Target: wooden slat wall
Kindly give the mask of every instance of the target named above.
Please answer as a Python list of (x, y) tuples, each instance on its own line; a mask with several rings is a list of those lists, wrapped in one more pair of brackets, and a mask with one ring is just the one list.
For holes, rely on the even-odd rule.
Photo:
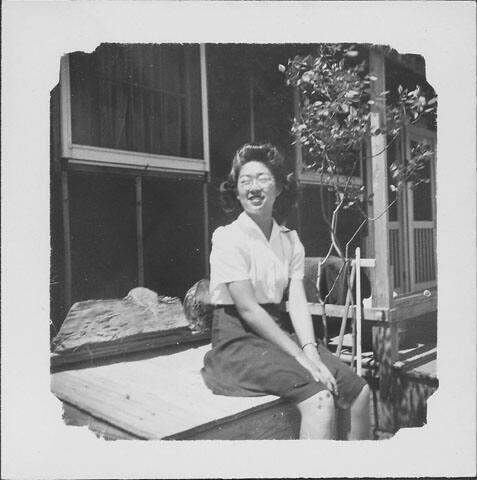
[(390, 263), (393, 267), (393, 279), (395, 288), (401, 288), (401, 268), (399, 244), (399, 227), (390, 227), (389, 235), (390, 249)]
[(431, 228), (415, 228), (414, 231), (415, 267), (415, 273), (416, 283), (421, 283), (435, 280), (434, 251), (434, 234), (432, 226)]

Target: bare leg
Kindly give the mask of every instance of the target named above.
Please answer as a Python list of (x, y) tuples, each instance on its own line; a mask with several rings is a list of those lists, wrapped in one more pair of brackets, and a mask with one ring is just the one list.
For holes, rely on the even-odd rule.
[(335, 439), (335, 411), (334, 400), (331, 394), (327, 389), (319, 392), (315, 395), (299, 403), (297, 406), (301, 414), (300, 439)]
[(371, 438), (370, 413), (370, 390), (368, 385), (365, 385), (356, 399), (349, 409), (338, 409), (338, 438), (344, 440), (365, 440)]

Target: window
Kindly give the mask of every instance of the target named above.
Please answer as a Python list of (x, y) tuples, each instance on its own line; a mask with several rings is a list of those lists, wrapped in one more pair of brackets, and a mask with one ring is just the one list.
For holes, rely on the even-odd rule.
[[(424, 167), (421, 173), (426, 182), (420, 184), (414, 189), (409, 182), (399, 195), (390, 189), (389, 194), (389, 202), (398, 199), (389, 210), (389, 231), (390, 263), (392, 267), (394, 291), (398, 294), (404, 294), (434, 287), (437, 279), (436, 270), (435, 233), (436, 229), (435, 214), (435, 155), (430, 160), (424, 163)], [(406, 162), (418, 145), (426, 145), (435, 152), (435, 134), (431, 131), (421, 127), (411, 126), (406, 129), (405, 138), (399, 138), (389, 146), (387, 153), (388, 165), (395, 161), (399, 163)]]
[(78, 51), (63, 58), (61, 79), (62, 95), (63, 156), (73, 163), (99, 163), (109, 166), (145, 167), (155, 169), (198, 171), (208, 171), (207, 119), (203, 118), (206, 110), (205, 50), (200, 45), (158, 44), (103, 44), (89, 55)]

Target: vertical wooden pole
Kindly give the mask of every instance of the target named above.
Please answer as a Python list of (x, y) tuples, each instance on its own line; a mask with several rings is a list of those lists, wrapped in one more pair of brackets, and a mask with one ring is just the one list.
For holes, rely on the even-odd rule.
[(207, 173), (207, 181), (210, 181), (210, 156), (209, 133), (208, 99), (207, 72), (206, 47), (205, 44), (200, 44), (201, 89), (202, 111), (203, 139), (203, 146), (204, 168)]
[(64, 240), (64, 275), (65, 295), (64, 293), (65, 310), (68, 311), (72, 303), (72, 278), (71, 255), (71, 240), (70, 227), (69, 204), (68, 174), (66, 170), (62, 170), (61, 175), (62, 199), (63, 228)]
[[(373, 217), (381, 216), (374, 223), (373, 241), (376, 263), (374, 279), (373, 306), (387, 309), (391, 307), (392, 297), (390, 281), (390, 264), (388, 210), (388, 179), (387, 172), (386, 135), (372, 135), (370, 142), (371, 185), (373, 194)], [(383, 409), (392, 415), (394, 408), (393, 400), (388, 393), (394, 381), (392, 366), (398, 357), (398, 334), (397, 325), (392, 320), (384, 327), (376, 327), (372, 328), (373, 342), (373, 350), (379, 365), (380, 397), (380, 403)], [(371, 111), (371, 129), (384, 127), (386, 122), (385, 107), (385, 96), (379, 95), (386, 90), (385, 81), (385, 57), (382, 48), (372, 46), (370, 50), (370, 74), (376, 77), (375, 81), (371, 82), (371, 98), (374, 102)]]
[(203, 184), (203, 197), (204, 211), (203, 218), (204, 226), (203, 224), (204, 234), (204, 262), (205, 270), (204, 268), (206, 278), (209, 278), (209, 217), (208, 192), (208, 183), (206, 178)]
[[(375, 277), (375, 291), (373, 297), (374, 307), (389, 308), (391, 304), (391, 298), (389, 262), (390, 254), (389, 250), (388, 199), (387, 159), (386, 150), (386, 135), (381, 134), (371, 136), (371, 157), (373, 204), (373, 216), (381, 216), (374, 222), (374, 255), (376, 260)], [(371, 83), (371, 99), (375, 102), (372, 106), (371, 117), (371, 129), (385, 127), (385, 97), (378, 95), (385, 91), (385, 62), (384, 53), (378, 47), (370, 47), (370, 74), (376, 76), (377, 80)]]
[[(303, 160), (302, 159), (302, 151), (301, 144), (297, 141), (294, 146), (295, 154), (295, 175), (296, 179), (299, 183), (298, 185), (299, 189), (299, 193), (297, 207), (297, 231), (300, 236), (302, 232), (302, 222), (300, 210), (302, 204), (303, 186), (299, 181), (300, 175), (300, 171), (302, 167)], [(299, 104), (299, 92), (297, 88), (293, 88), (293, 109), (295, 117), (299, 116), (298, 115), (300, 105)]]
[(192, 99), (192, 95), (191, 70), (193, 65), (191, 52), (189, 47), (185, 47), (184, 52), (185, 50), (185, 122), (186, 144), (186, 156), (192, 156), (192, 133), (193, 129), (192, 120), (192, 107), (191, 103)]
[(210, 162), (209, 126), (208, 96), (207, 71), (206, 44), (200, 44), (201, 87), (203, 137), (203, 143), (204, 167), (206, 172), (203, 185), (203, 203), (204, 207), (203, 218), (204, 252), (204, 265), (206, 277), (209, 278), (209, 216), (208, 193), (208, 185), (211, 179)]
[(255, 122), (254, 99), (254, 77), (253, 70), (250, 74), (249, 83), (249, 102), (250, 124), (250, 138), (251, 142), (255, 142)]
[(60, 104), (61, 146), (61, 155), (64, 159), (70, 157), (72, 141), (71, 98), (70, 72), (69, 57), (68, 55), (64, 55), (61, 59), (60, 68)]
[(136, 221), (137, 243), (137, 250), (138, 272), (138, 286), (144, 286), (144, 258), (143, 235), (143, 218), (142, 211), (143, 213), (142, 196), (142, 177), (137, 175), (135, 179), (136, 189)]
[[(402, 229), (402, 252), (403, 256), (402, 263), (403, 279), (403, 292), (410, 292), (411, 288), (410, 271), (411, 273), (410, 256), (410, 244), (409, 203), (408, 196), (406, 190), (399, 193), (402, 199), (401, 218), (400, 226)], [(403, 164), (407, 163), (410, 154), (408, 130), (406, 126), (402, 131), (401, 140), (401, 160)]]
[(357, 373), (360, 377), (362, 373), (362, 339), (361, 318), (362, 320), (361, 311), (361, 286), (360, 271), (361, 251), (359, 247), (356, 250), (356, 316), (356, 339), (357, 361)]
[[(372, 192), (372, 176), (371, 153), (371, 145), (370, 140), (366, 139), (364, 145), (365, 149), (366, 173), (366, 177), (365, 181), (367, 186), (368, 194)], [(366, 238), (366, 256), (369, 258), (375, 258), (375, 249), (374, 240), (375, 236), (374, 231), (374, 222), (368, 222), (366, 226), (368, 234)], [(373, 202), (368, 203), (368, 214), (370, 217), (374, 217), (374, 213), (375, 211)], [(371, 281), (373, 285), (375, 282), (374, 280), (375, 276), (374, 268), (370, 272)]]

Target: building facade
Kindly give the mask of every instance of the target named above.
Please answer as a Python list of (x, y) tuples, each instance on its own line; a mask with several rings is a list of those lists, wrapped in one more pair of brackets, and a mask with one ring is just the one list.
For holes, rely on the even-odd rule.
[[(278, 146), (296, 170), (300, 186), (299, 206), (287, 225), (298, 230), (308, 256), (324, 256), (329, 246), (329, 236), (319, 208), (323, 199), (331, 210), (331, 199), (319, 176), (303, 168), (304, 154), (292, 137), (289, 128), (299, 100), (277, 67), (296, 54), (315, 53), (317, 45), (237, 44), (103, 44), (90, 54), (74, 51), (61, 59), (60, 80), (51, 97), (51, 317), (58, 329), (73, 302), (96, 298), (123, 298), (135, 286), (144, 286), (164, 295), (183, 297), (190, 285), (207, 276), (211, 234), (216, 227), (230, 221), (220, 209), (219, 184), (225, 180), (234, 151), (246, 142), (270, 142)], [(382, 309), (384, 321), (389, 323), (392, 338), (397, 338), (398, 326), (410, 319), (435, 317), (437, 301), (435, 156), (424, 174), (430, 181), (414, 191), (409, 186), (386, 213), (363, 229), (350, 246), (361, 246), (365, 256), (377, 259), (373, 277), (373, 306)], [(360, 170), (352, 180), (356, 186), (363, 186), (375, 195), (367, 213), (372, 217), (387, 209), (396, 194), (388, 189), (388, 167), (393, 161), (406, 162), (417, 142), (425, 141), (436, 149), (435, 127), (423, 124), (406, 128), (402, 135), (386, 151), (383, 138), (374, 138), (362, 148)], [(422, 60), (415, 56), (401, 56), (389, 49), (360, 45), (360, 53), (378, 77), (373, 94), (403, 86), (413, 89), (417, 83), (429, 90)], [(339, 235), (345, 244), (362, 220), (350, 209), (340, 218)], [(383, 122), (383, 104), (374, 107), (375, 123)]]

